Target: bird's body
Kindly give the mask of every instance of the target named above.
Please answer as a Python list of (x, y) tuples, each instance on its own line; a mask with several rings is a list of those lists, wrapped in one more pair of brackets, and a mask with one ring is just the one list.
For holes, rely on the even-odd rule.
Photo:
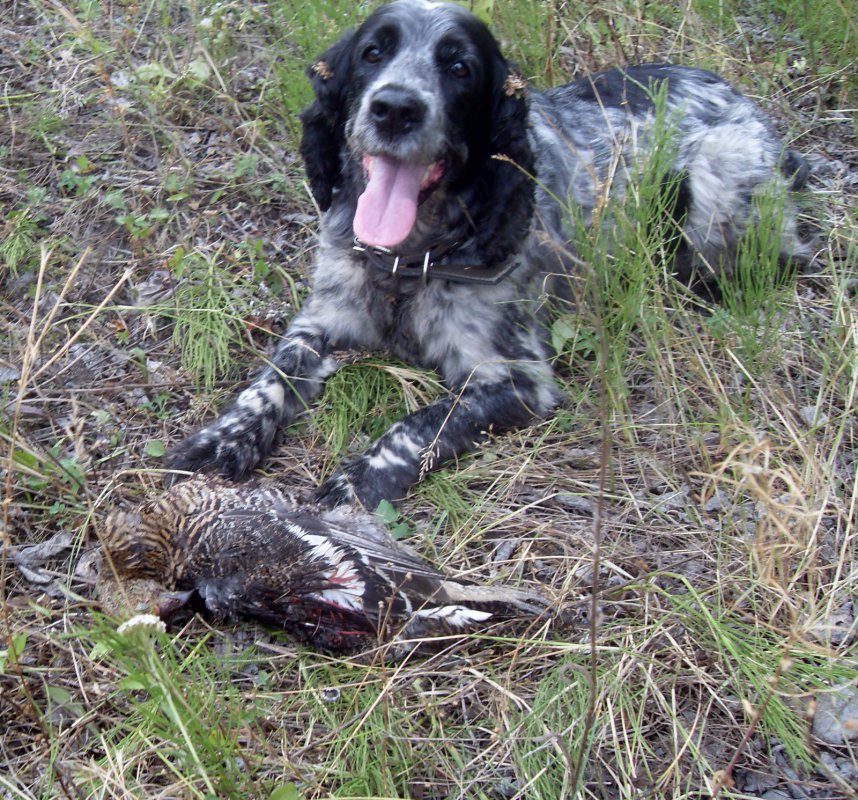
[(220, 619), (252, 618), (282, 628), (315, 645), (332, 650), (356, 650), (375, 640), (402, 639), (467, 629), (490, 619), (539, 615), (546, 605), (539, 596), (505, 588), (484, 587), (450, 579), (430, 566), (412, 550), (391, 538), (369, 515), (346, 508), (327, 510), (299, 503), (274, 484), (234, 485), (210, 478), (196, 476), (141, 507), (137, 512), (114, 511), (106, 520), (101, 536), (105, 554), (102, 572), (107, 582), (153, 582), (169, 590), (194, 591), (212, 615)]

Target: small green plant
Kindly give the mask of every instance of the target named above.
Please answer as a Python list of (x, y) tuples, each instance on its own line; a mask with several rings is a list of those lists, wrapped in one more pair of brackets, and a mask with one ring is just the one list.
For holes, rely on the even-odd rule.
[(301, 135), (296, 114), (313, 98), (309, 80), (297, 79), (321, 52), (340, 37), (343, 31), (352, 27), (366, 15), (366, 9), (358, 4), (345, 4), (340, 0), (321, 0), (315, 3), (294, 3), (287, 0), (274, 0), (270, 3), (275, 28), (282, 37), (277, 49), (287, 57), (281, 62), (275, 63), (274, 68), (277, 79), (275, 88), (286, 115), (286, 121), (296, 139)]
[(96, 167), (84, 154), (76, 158), (74, 162), (60, 174), (59, 185), (65, 192), (80, 197), (87, 194), (97, 182), (98, 178), (93, 173)]
[(738, 354), (752, 371), (765, 370), (776, 360), (780, 327), (795, 270), (782, 262), (780, 232), (782, 228), (785, 197), (771, 189), (754, 197), (756, 224), (749, 227), (739, 244), (734, 269), (718, 277), (718, 285), (722, 306), (714, 310), (710, 321), (713, 332), (729, 346), (735, 346)]
[(444, 536), (464, 530), (472, 523), (483, 507), (486, 500), (482, 495), (478, 487), (481, 482), (478, 468), (472, 471), (465, 468), (466, 464), (473, 463), (473, 458), (463, 458), (459, 463), (447, 466), (428, 474), (417, 486), (414, 491), (431, 508), (439, 510), (438, 518), (433, 526), (440, 535), (437, 542), (442, 542)]
[(140, 404), (140, 407), (149, 410), (157, 420), (167, 420), (171, 418), (172, 414), (170, 407), (170, 403), (171, 397), (169, 393), (163, 391), (156, 394), (152, 399)]
[[(586, 752), (592, 745), (592, 734), (590, 742), (584, 741), (585, 723), (590, 695), (597, 688), (590, 685), (587, 672), (587, 654), (582, 652), (564, 656), (541, 680), (526, 714), (514, 714), (512, 742), (519, 768), (529, 787), (528, 797), (538, 800), (553, 798), (580, 796), (580, 775), (578, 785), (572, 786), (577, 761), (583, 758), (583, 764), (587, 763)], [(603, 670), (607, 672), (608, 664), (603, 662)]]
[(77, 16), (81, 21), (88, 22), (98, 19), (101, 13), (100, 3), (96, 0), (77, 0)]
[(525, 76), (544, 76), (547, 83), (554, 82), (553, 74), (557, 60), (558, 35), (560, 20), (553, 3), (540, 0), (535, 2), (518, 3), (514, 9), (506, 3), (482, 2), (475, 4), (474, 11), (496, 31), (505, 43), (505, 49), (511, 59), (518, 64)]
[(116, 223), (125, 228), (132, 239), (143, 239), (151, 235), (157, 225), (169, 219), (169, 210), (158, 207), (146, 212), (130, 212), (121, 214), (116, 217)]
[(436, 377), (413, 368), (376, 359), (369, 359), (345, 366), (327, 380), (318, 411), (314, 413), (313, 420), (326, 441), (326, 449), (333, 455), (338, 455), (347, 449), (356, 434), (374, 439), (381, 435), (396, 419), (437, 397), (440, 387)]
[[(183, 787), (188, 796), (200, 798), (213, 797), (262, 796), (255, 781), (256, 757), (239, 743), (246, 729), (260, 714), (251, 697), (244, 696), (231, 680), (228, 671), (253, 661), (253, 652), (229, 653), (217, 658), (207, 647), (196, 646), (182, 653), (179, 642), (163, 632), (163, 624), (155, 617), (146, 615), (133, 618), (116, 629), (106, 622), (82, 634), (91, 636), (93, 643), (92, 658), (110, 662), (120, 674), (114, 701), (124, 712), (114, 730), (106, 734), (105, 739), (115, 748), (155, 763)], [(129, 771), (127, 778), (133, 781), (133, 772)]]
[[(575, 299), (576, 312), (572, 315), (562, 309), (552, 329), (552, 341), (561, 361), (578, 370), (583, 360), (592, 358), (594, 371), (605, 370), (613, 402), (622, 407), (628, 392), (628, 359), (635, 337), (642, 336), (657, 349), (667, 324), (663, 297), (671, 281), (666, 275), (682, 234), (673, 213), (680, 179), (673, 170), (676, 151), (674, 132), (676, 120), (667, 110), (667, 85), (657, 87), (641, 86), (652, 95), (654, 105), (653, 122), (645, 135), (651, 152), (632, 161), (620, 160), (611, 168), (589, 219), (576, 207), (568, 207), (569, 222), (575, 231), (576, 253), (585, 271), (583, 297), (577, 278), (570, 280), (569, 292)], [(602, 364), (602, 342), (607, 361)]]
[(382, 500), (374, 511), (377, 516), (385, 523), (388, 531), (394, 539), (405, 539), (413, 535), (413, 528), (402, 516), (400, 512), (387, 500)]
[(198, 253), (186, 253), (180, 247), (170, 259), (170, 266), (180, 284), (175, 296), (174, 321), (173, 341), (179, 348), (183, 367), (189, 372), (200, 377), (202, 385), (211, 390), (216, 379), (227, 372), (231, 364), (230, 347), (242, 342), (244, 333), (240, 315), (235, 310), (232, 297), (234, 293), (229, 277), (220, 267), (216, 258)]
[(0, 236), (0, 258), (13, 275), (17, 275), (19, 267), (31, 265), (38, 251), (38, 243), (44, 234), (31, 207), (9, 213)]
[(27, 638), (26, 633), (21, 632), (10, 636), (6, 647), (0, 650), (0, 676), (5, 675), (7, 667), (10, 663), (18, 661), (26, 648)]
[(32, 101), (23, 100), (22, 104), (24, 109), (22, 124), (22, 130), (43, 147), (47, 153), (56, 156), (59, 151), (57, 134), (61, 132), (67, 123), (58, 112), (55, 103), (55, 98), (45, 98)]
[(86, 474), (84, 468), (72, 457), (61, 455), (63, 444), (58, 442), (42, 454), (18, 445), (13, 451), (12, 462), (23, 473), (22, 485), (36, 497), (51, 494), (58, 484), (61, 488), (60, 494), (65, 503), (76, 503), (86, 486)]
[(264, 243), (260, 240), (249, 240), (239, 244), (236, 250), (235, 257), (239, 270), (249, 263), (254, 284), (264, 286), (274, 297), (279, 297), (287, 286), (290, 288), (294, 303), (293, 307), (297, 307), (299, 302), (296, 292), (294, 277), (279, 264), (272, 264), (266, 257), (264, 253)]

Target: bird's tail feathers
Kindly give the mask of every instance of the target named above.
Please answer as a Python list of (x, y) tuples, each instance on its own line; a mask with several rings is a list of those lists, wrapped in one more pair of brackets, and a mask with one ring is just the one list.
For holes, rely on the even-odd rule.
[(550, 606), (549, 600), (541, 594), (502, 587), (463, 584), (450, 580), (442, 580), (440, 590), (450, 604), (462, 606), (475, 610), (486, 611), (500, 618), (507, 618), (525, 616), (538, 616), (544, 614)]

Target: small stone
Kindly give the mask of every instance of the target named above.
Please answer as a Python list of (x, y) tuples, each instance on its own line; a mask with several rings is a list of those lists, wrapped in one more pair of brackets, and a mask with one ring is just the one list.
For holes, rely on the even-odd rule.
[(712, 497), (705, 503), (704, 510), (708, 513), (713, 513), (721, 511), (730, 506), (731, 502), (729, 496), (722, 490), (718, 489)]
[(820, 751), (820, 762), (831, 772), (837, 773), (849, 784), (853, 784), (858, 785), (858, 766), (848, 758), (844, 757), (835, 758), (832, 754), (826, 751)]
[(812, 732), (815, 737), (828, 745), (837, 746), (858, 738), (858, 688), (848, 687), (829, 693), (823, 694), (817, 698), (815, 715), (813, 721)]
[(595, 512), (596, 505), (591, 499), (565, 492), (560, 492), (554, 498), (554, 502), (561, 508), (587, 516), (592, 516)]
[(819, 427), (823, 426), (828, 422), (829, 418), (826, 414), (822, 413), (816, 406), (810, 405), (799, 409), (799, 415), (804, 422), (810, 427)]
[(779, 784), (779, 778), (771, 774), (767, 774), (762, 772), (748, 772), (742, 772), (738, 777), (742, 779), (737, 781), (745, 793), (758, 794), (773, 789)]
[(851, 599), (830, 612), (831, 613), (819, 620), (809, 628), (809, 633), (819, 641), (836, 646), (841, 646), (854, 639), (857, 633), (855, 616), (858, 609), (858, 602)]

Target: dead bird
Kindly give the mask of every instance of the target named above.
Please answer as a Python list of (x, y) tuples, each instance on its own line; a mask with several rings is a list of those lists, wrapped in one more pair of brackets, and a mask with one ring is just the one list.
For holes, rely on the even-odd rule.
[(271, 483), (233, 485), (210, 477), (196, 476), (141, 506), (136, 512), (115, 511), (108, 516), (100, 533), (103, 549), (98, 591), (106, 611), (115, 613), (117, 597), (127, 593), (142, 611), (148, 597), (162, 617), (169, 617), (183, 604), (197, 602), (216, 620), (254, 619), (289, 632), (305, 642), (330, 651), (354, 651), (380, 641), (406, 640), (479, 628), (490, 620), (539, 616), (546, 611), (547, 601), (539, 595), (507, 588), (482, 586), (451, 578), (430, 566), (412, 549), (393, 539), (370, 515), (345, 507), (329, 510), (296, 502), (288, 493)]

